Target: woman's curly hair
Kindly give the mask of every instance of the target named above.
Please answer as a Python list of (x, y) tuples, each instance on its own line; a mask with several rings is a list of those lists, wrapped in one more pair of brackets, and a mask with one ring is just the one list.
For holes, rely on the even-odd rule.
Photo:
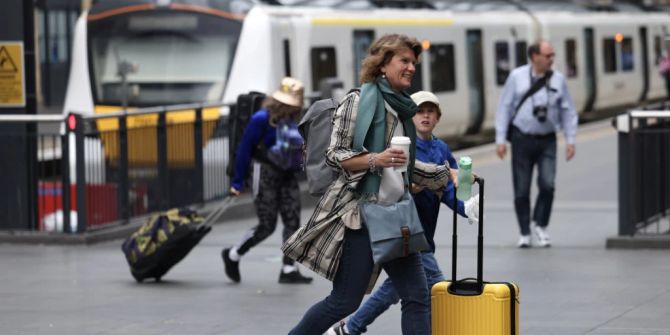
[(413, 51), (418, 61), (423, 48), (417, 39), (400, 34), (387, 34), (374, 41), (369, 48), (367, 56), (363, 59), (361, 69), (360, 79), (361, 83), (369, 82), (382, 75), (381, 71), (381, 67), (389, 63), (394, 55), (399, 51), (403, 49), (408, 49)]

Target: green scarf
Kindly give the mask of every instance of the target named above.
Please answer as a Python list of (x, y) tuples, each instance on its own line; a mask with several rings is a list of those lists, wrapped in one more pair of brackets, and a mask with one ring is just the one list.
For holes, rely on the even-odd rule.
[[(405, 135), (411, 139), (410, 154), (407, 173), (412, 174), (414, 166), (416, 142), (416, 131), (412, 118), (416, 113), (418, 108), (409, 95), (405, 91), (397, 92), (392, 89), (387, 79), (383, 78), (378, 78), (372, 82), (366, 82), (361, 86), (360, 97), (353, 141), (353, 150), (360, 152), (365, 148), (370, 152), (379, 153), (385, 150), (386, 122), (386, 113), (384, 100), (397, 112), (398, 116), (404, 127)], [(357, 191), (361, 194), (378, 194), (382, 175), (368, 171), (358, 185)]]

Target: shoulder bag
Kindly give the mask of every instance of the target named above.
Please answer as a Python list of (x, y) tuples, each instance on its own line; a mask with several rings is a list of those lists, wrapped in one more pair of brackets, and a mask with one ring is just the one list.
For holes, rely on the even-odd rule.
[(374, 262), (379, 264), (414, 253), (430, 249), (412, 197), (409, 192), (407, 174), (403, 173), (405, 180), (405, 192), (399, 202), (388, 205), (366, 202), (360, 205), (363, 222), (368, 229)]

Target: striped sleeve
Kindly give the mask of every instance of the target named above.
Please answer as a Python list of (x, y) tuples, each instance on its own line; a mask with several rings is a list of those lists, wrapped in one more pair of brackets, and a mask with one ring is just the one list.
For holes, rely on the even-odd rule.
[(344, 174), (348, 182), (359, 181), (365, 174), (367, 170), (355, 171), (349, 171), (341, 167), (341, 162), (362, 154), (367, 153), (367, 150), (359, 151), (352, 150), (356, 116), (358, 110), (359, 96), (355, 91), (346, 96), (336, 111), (333, 117), (333, 127), (330, 139), (330, 144), (326, 154), (326, 164)]

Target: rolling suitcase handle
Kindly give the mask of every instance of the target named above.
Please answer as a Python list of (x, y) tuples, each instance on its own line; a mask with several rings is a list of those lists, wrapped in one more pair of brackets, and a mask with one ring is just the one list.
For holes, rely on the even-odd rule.
[(479, 184), (479, 209), (477, 253), (477, 278), (475, 284), (470, 280), (466, 279), (458, 281), (456, 276), (457, 270), (457, 218), (458, 200), (456, 197), (456, 186), (454, 189), (453, 224), (452, 247), (452, 284), (448, 289), (451, 293), (462, 295), (478, 295), (482, 293), (483, 289), (483, 224), (484, 218), (483, 214), (484, 200), (484, 179), (481, 177), (476, 177), (475, 182)]
[(446, 290), (452, 294), (463, 296), (477, 296), (483, 293), (485, 284), (501, 284), (505, 285), (509, 288), (510, 296), (509, 314), (511, 319), (510, 326), (510, 335), (518, 334), (517, 329), (516, 321), (518, 317), (516, 305), (518, 301), (515, 296), (518, 292), (518, 288), (513, 283), (505, 282), (492, 283), (483, 281), (483, 225), (484, 217), (483, 213), (484, 203), (484, 179), (480, 177), (476, 177), (475, 182), (479, 184), (479, 217), (478, 230), (477, 253), (477, 276), (476, 280), (469, 278), (458, 280), (456, 276), (457, 262), (457, 200), (454, 195), (454, 212), (452, 246), (452, 278), (451, 283)]
[(225, 211), (225, 210), (229, 208), (235, 200), (236, 197), (228, 193), (225, 193), (223, 201), (222, 199), (221, 204), (216, 207), (213, 211), (208, 214), (204, 220), (200, 225), (202, 229), (206, 227), (212, 227), (213, 223), (217, 221)]

